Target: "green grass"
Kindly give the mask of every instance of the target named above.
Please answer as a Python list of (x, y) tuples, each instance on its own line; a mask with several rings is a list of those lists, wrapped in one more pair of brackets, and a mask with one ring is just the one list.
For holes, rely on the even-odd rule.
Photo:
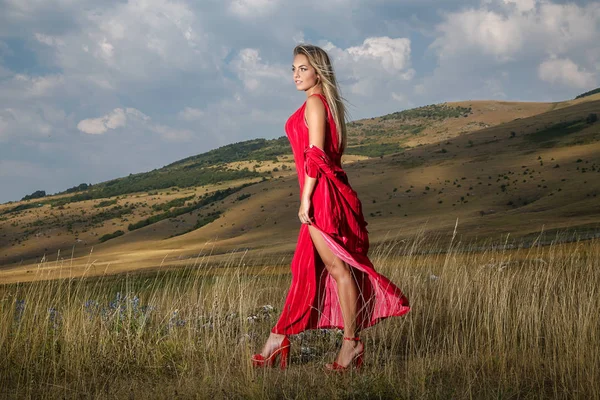
[(229, 163), (239, 161), (247, 161), (251, 160), (262, 161), (268, 161), (273, 159), (278, 156), (287, 155), (291, 155), (291, 148), (287, 136), (282, 136), (278, 138), (269, 140), (261, 138), (238, 142), (223, 146), (199, 155), (188, 157), (168, 165), (164, 167), (168, 169), (175, 168), (190, 168), (214, 166), (223, 163)]
[(345, 149), (345, 154), (354, 155), (359, 155), (371, 157), (379, 157), (384, 155), (402, 152), (403, 148), (397, 143), (372, 143), (368, 144), (363, 144), (355, 146), (350, 146)]
[(177, 217), (177, 216), (194, 211), (203, 207), (224, 199), (230, 195), (239, 191), (246, 187), (254, 184), (253, 182), (235, 187), (216, 191), (210, 194), (206, 194), (199, 200), (187, 206), (172, 208), (170, 207), (165, 211), (159, 214), (152, 215), (152, 216), (129, 225), (127, 230), (131, 231), (150, 225), (165, 219)]
[(417, 119), (440, 120), (448, 118), (456, 118), (473, 113), (470, 107), (468, 108), (459, 106), (455, 107), (444, 104), (434, 104), (389, 114), (379, 117), (383, 120), (404, 120)]

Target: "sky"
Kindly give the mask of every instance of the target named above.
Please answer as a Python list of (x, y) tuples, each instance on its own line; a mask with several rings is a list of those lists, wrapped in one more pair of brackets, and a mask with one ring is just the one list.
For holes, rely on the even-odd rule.
[(283, 136), (285, 120), (306, 100), (306, 93), (296, 90), (292, 77), (292, 49), (301, 42), (319, 45), (329, 53), (352, 121), (429, 104), (465, 100), (562, 101), (600, 86), (600, 2), (582, 1), (567, 2), (538, 0), (301, 0), (0, 0), (0, 203), (17, 200), (40, 189), (49, 195), (83, 183), (93, 184), (134, 173), (150, 171), (186, 157), (228, 144), (261, 137), (269, 139)]

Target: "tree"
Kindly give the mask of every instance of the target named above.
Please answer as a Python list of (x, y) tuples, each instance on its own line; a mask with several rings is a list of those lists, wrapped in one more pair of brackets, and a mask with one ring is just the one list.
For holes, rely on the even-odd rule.
[(27, 200), (39, 198), (42, 198), (46, 196), (46, 192), (43, 190), (38, 190), (29, 195), (24, 196), (21, 200)]

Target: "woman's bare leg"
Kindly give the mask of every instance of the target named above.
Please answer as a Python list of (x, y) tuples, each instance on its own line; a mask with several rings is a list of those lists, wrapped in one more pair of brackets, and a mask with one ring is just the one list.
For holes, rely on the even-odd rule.
[[(349, 337), (355, 337), (357, 331), (356, 326), (357, 305), (358, 297), (358, 288), (350, 266), (334, 254), (331, 250), (320, 232), (314, 227), (309, 224), (309, 230), (313, 243), (325, 265), (326, 269), (332, 276), (337, 284), (339, 298), (344, 324), (344, 336)], [(348, 365), (352, 359), (363, 347), (355, 341), (343, 340), (341, 349), (335, 361), (344, 366)]]

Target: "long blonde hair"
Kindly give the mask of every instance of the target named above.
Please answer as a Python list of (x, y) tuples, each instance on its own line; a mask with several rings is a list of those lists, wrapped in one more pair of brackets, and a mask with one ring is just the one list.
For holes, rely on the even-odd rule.
[(308, 44), (299, 44), (294, 48), (293, 55), (304, 54), (308, 59), (310, 64), (316, 71), (320, 79), (321, 85), (332, 115), (336, 125), (338, 140), (338, 149), (340, 153), (343, 153), (346, 147), (347, 135), (346, 126), (347, 112), (334, 72), (332, 64), (328, 55), (323, 49), (317, 46)]

